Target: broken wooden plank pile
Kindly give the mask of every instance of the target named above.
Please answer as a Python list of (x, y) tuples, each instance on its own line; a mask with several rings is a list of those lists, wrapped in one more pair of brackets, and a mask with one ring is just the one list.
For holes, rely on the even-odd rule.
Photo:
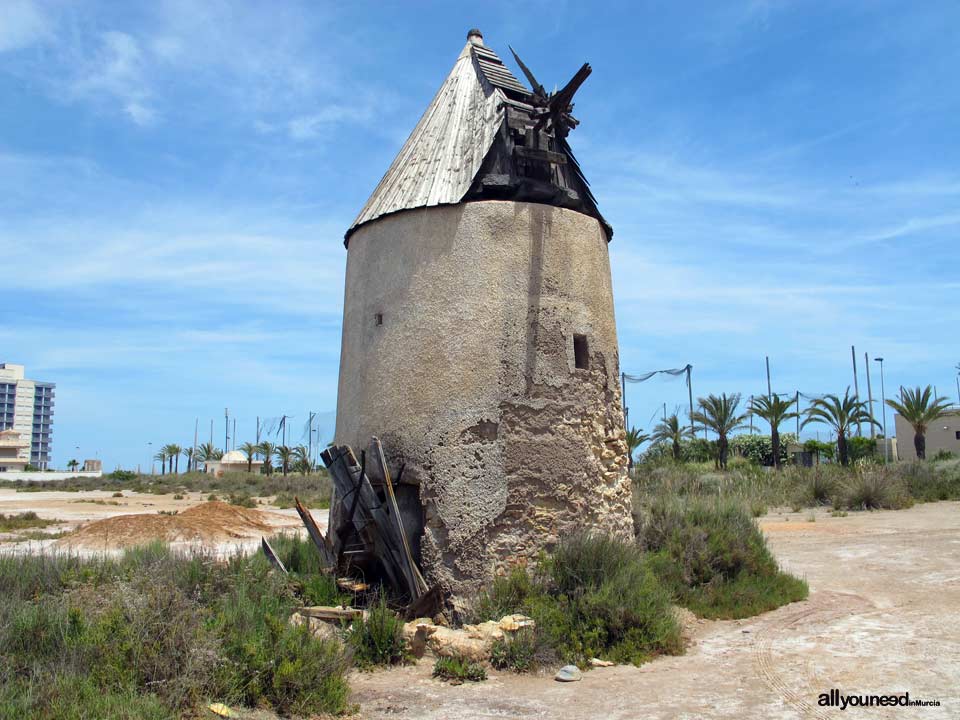
[(332, 542), (333, 553), (342, 569), (346, 570), (351, 565), (362, 567), (373, 560), (377, 561), (390, 584), (407, 595), (412, 604), (428, 593), (429, 588), (414, 559), (396, 499), (390, 471), (385, 459), (382, 446), (378, 438), (374, 437), (371, 442), (372, 467), (383, 480), (384, 497), (380, 496), (371, 483), (367, 473), (368, 454), (363, 452), (359, 464), (350, 446), (345, 445), (328, 447), (321, 455), (333, 481), (334, 489), (329, 537)]
[[(323, 570), (337, 575), (339, 587), (363, 593), (381, 579), (397, 593), (409, 598), (405, 613), (409, 617), (433, 615), (440, 606), (442, 599), (439, 587), (429, 587), (416, 562), (394, 491), (394, 484), (379, 438), (373, 437), (368, 451), (362, 452), (359, 464), (351, 448), (345, 445), (328, 447), (321, 456), (332, 478), (334, 488), (330, 516), (330, 525), (326, 534), (321, 531), (307, 508), (296, 499), (295, 507), (321, 557)], [(266, 539), (262, 539), (262, 549), (273, 566), (283, 573), (288, 572)], [(398, 483), (404, 470), (401, 465), (397, 478)], [(367, 475), (369, 457), (369, 469), (375, 480)]]

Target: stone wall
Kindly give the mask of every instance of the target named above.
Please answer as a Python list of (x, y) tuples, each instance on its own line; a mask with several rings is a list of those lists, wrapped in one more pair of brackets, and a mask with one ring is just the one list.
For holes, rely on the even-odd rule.
[(516, 559), (530, 558), (573, 530), (595, 528), (628, 536), (632, 527), (619, 379), (619, 368), (607, 242), (597, 220), (574, 211), (528, 203), (487, 201), (400, 212), (364, 225), (351, 237), (348, 255), (336, 442), (362, 449), (373, 434), (380, 435), (392, 465), (406, 462), (405, 480), (417, 483), (426, 516), (421, 558), (427, 575), (458, 595), (468, 593), (493, 572)]

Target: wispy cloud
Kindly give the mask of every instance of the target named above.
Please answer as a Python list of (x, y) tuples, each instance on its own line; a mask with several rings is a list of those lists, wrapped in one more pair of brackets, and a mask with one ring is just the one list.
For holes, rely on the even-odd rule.
[(53, 35), (52, 23), (38, 5), (30, 0), (5, 0), (0, 21), (0, 53), (7, 51), (16, 50), (44, 41), (51, 39)]

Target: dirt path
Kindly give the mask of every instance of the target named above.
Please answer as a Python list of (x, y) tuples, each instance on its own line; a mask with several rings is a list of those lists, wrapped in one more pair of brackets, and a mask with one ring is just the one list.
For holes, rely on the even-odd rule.
[[(857, 513), (838, 519), (819, 512), (812, 523), (804, 515), (763, 517), (761, 524), (773, 550), (787, 570), (808, 579), (811, 598), (746, 621), (699, 622), (686, 655), (659, 659), (644, 666), (592, 669), (580, 683), (560, 684), (547, 677), (532, 677), (493, 672), (485, 683), (452, 686), (430, 679), (431, 663), (370, 674), (356, 673), (350, 681), (363, 718), (410, 718), (467, 720), (473, 718), (643, 719), (691, 718), (960, 718), (960, 525), (960, 502), (942, 502), (894, 512)], [(941, 707), (819, 708), (818, 695), (834, 688), (850, 694), (909, 693), (912, 699), (937, 699)]]

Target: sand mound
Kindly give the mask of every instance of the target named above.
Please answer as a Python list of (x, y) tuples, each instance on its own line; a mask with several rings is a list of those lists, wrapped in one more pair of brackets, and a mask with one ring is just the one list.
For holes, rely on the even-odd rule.
[(271, 532), (274, 525), (270, 521), (272, 514), (215, 501), (194, 506), (176, 515), (146, 514), (123, 515), (87, 523), (68, 536), (58, 541), (57, 545), (93, 549), (111, 549), (140, 545), (158, 540), (166, 542), (194, 542), (213, 544), (233, 540), (254, 538)]

